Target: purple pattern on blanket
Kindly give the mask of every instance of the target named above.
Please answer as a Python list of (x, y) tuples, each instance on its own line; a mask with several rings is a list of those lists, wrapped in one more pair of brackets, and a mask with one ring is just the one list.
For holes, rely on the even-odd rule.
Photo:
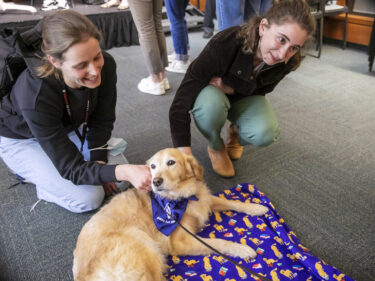
[[(320, 280), (347, 281), (354, 280), (339, 271), (334, 267), (315, 257), (299, 240), (282, 219), (268, 198), (252, 184), (244, 183), (217, 194), (231, 200), (237, 200), (250, 203), (259, 203), (268, 207), (270, 211), (263, 216), (257, 217), (231, 211), (216, 213), (211, 215), (206, 225), (198, 235), (202, 237), (220, 238), (246, 244), (255, 249), (258, 255), (254, 260), (243, 260), (239, 258), (232, 258), (244, 266), (274, 281), (295, 281), (300, 280), (313, 281)], [(260, 280), (216, 254), (208, 256), (169, 256), (168, 261), (169, 270), (166, 275), (167, 280), (231, 281), (244, 280)]]

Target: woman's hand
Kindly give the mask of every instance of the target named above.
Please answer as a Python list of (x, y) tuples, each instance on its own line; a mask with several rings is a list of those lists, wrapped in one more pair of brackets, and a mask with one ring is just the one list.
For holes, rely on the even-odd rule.
[(118, 181), (129, 181), (133, 186), (139, 190), (148, 191), (152, 190), (151, 189), (151, 173), (149, 167), (146, 165), (140, 165), (125, 164), (121, 165), (117, 165), (115, 169), (115, 176)]
[(214, 77), (210, 80), (209, 85), (210, 85), (214, 86), (218, 88), (224, 92), (226, 94), (230, 94), (228, 95), (234, 94), (234, 89), (230, 87), (223, 83), (222, 79), (219, 77)]
[[(114, 182), (110, 182), (108, 183), (102, 184), (103, 188), (105, 192), (105, 195), (108, 196), (113, 195), (119, 192), (120, 191), (119, 189)], [(98, 160), (96, 162), (100, 164), (106, 164), (106, 162)]]
[(120, 191), (119, 189), (114, 182), (108, 182), (110, 183), (106, 183), (102, 185), (105, 192), (105, 195), (108, 196), (113, 195), (119, 192)]
[(185, 146), (187, 147), (177, 147), (177, 149), (185, 153), (186, 154), (192, 155), (192, 152), (191, 147)]

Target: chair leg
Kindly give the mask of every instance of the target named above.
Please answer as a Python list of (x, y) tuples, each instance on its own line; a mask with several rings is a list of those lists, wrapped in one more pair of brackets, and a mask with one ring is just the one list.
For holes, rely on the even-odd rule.
[(345, 49), (347, 44), (347, 33), (348, 17), (348, 13), (346, 13), (345, 16), (344, 31), (344, 38), (343, 45), (343, 49)]
[(371, 73), (373, 65), (374, 61), (374, 56), (373, 55), (369, 55), (369, 59), (368, 57), (369, 63), (369, 70)]
[(321, 54), (321, 52), (323, 41), (323, 27), (324, 25), (323, 20), (323, 16), (320, 20), (319, 34), (319, 38), (316, 39), (319, 41), (319, 45), (317, 58), (320, 58)]

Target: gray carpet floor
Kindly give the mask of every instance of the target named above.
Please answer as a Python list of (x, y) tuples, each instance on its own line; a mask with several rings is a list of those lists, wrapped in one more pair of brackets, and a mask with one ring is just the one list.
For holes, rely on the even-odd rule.
[[(375, 148), (375, 72), (369, 73), (366, 51), (349, 48), (343, 51), (339, 46), (324, 44), (321, 59), (307, 57), (300, 68), (285, 78), (268, 97), (278, 117), (282, 131), (280, 141), (266, 148), (246, 147), (243, 158), (235, 162), (236, 176), (230, 179), (224, 179), (214, 175), (207, 156), (205, 141), (193, 125), (193, 152), (205, 169), (205, 180), (213, 192), (229, 188), (238, 183), (247, 182), (253, 183), (270, 198), (283, 218), (304, 244), (317, 256), (356, 280), (363, 281), (375, 280)], [(74, 214), (52, 204), (41, 201), (31, 213), (30, 208), (37, 201), (34, 185), (26, 184), (9, 189), (8, 186), (16, 181), (4, 164), (0, 163), (0, 280), (14, 281), (33, 280), (72, 280), (72, 255), (78, 234), (83, 225), (94, 213)], [(124, 137), (128, 143), (126, 155), (131, 163), (143, 163), (158, 150), (171, 146), (168, 118), (168, 111), (176, 90), (183, 76), (179, 74), (167, 73), (172, 89), (164, 96), (152, 96), (138, 92), (137, 84), (147, 73), (139, 45), (109, 50), (118, 63), (118, 100), (115, 136)], [(207, 42), (199, 31), (190, 34), (191, 56), (196, 57)], [(171, 38), (167, 37), (168, 47), (172, 50)]]

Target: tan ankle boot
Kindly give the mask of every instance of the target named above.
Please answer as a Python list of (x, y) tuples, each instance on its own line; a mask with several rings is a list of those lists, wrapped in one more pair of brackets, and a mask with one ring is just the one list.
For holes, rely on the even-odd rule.
[(239, 135), (233, 124), (227, 129), (226, 145), (225, 145), (229, 155), (231, 159), (235, 160), (239, 159), (242, 155), (243, 151), (243, 146), (240, 145), (238, 141), (239, 139)]
[(218, 174), (223, 177), (233, 177), (235, 174), (234, 168), (232, 163), (224, 146), (222, 150), (218, 151), (214, 150), (209, 147), (208, 148), (208, 154), (214, 171)]

